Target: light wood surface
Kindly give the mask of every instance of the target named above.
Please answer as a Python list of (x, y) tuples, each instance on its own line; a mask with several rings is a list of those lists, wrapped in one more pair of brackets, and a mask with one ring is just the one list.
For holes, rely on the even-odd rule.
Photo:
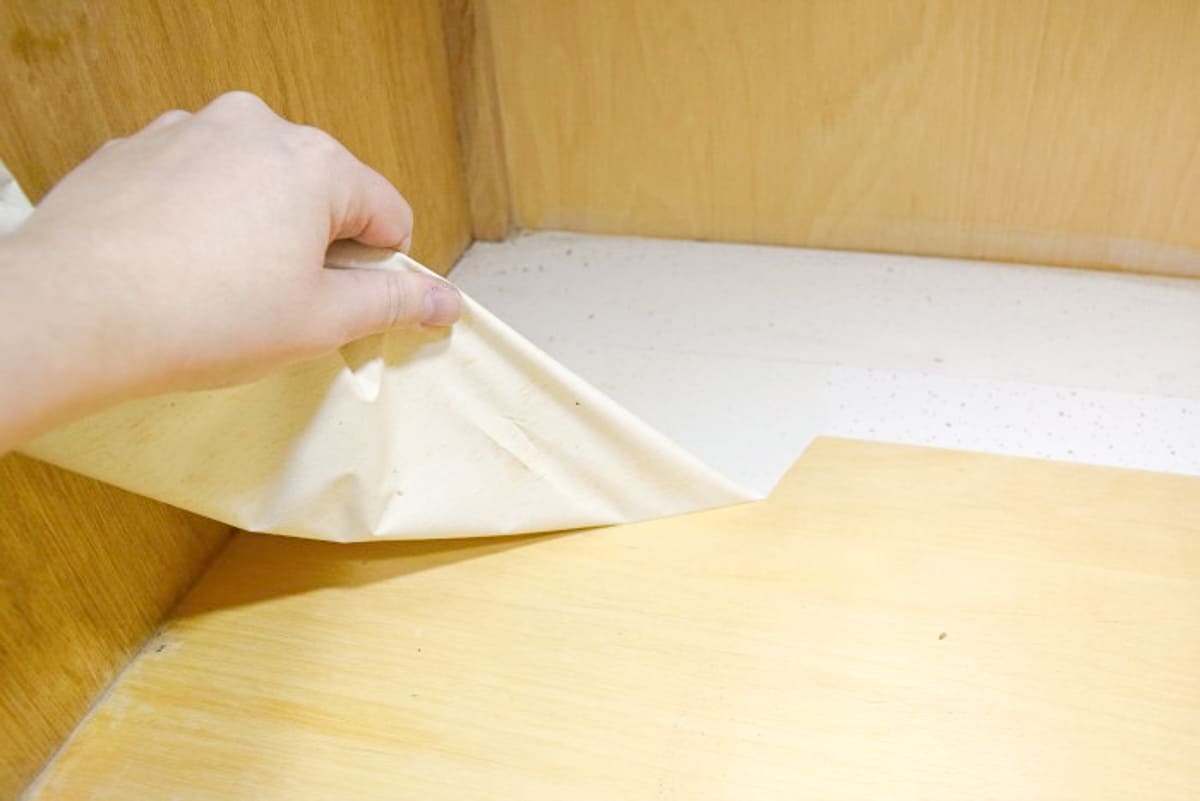
[(451, 98), (438, 0), (331, 2), (304, 0), (281, 5), (254, 0), (183, 3), (155, 0), (80, 3), (67, 0), (18, 0), (0, 5), (0, 153), (35, 202), (58, 178), (110, 137), (130, 133), (169, 107), (195, 109), (226, 90), (247, 89), (260, 95), (285, 117), (325, 128), (402, 189), (414, 207), (417, 223), (413, 255), (432, 267), (446, 271), (470, 241), (470, 221)]
[(26, 785), (71, 731), (97, 695), (136, 652), (184, 590), (191, 585), (230, 532), (223, 526), (13, 454), (0, 459), (0, 798), (11, 798)]
[(623, 528), (508, 540), (344, 546), (239, 535), (158, 639), (134, 663), (46, 775), (35, 798), (316, 799), (1056, 799), (1194, 799), (1200, 796), (1200, 480), (899, 446), (825, 440), (816, 442), (768, 502)]
[(504, 0), (491, 4), (489, 17), (516, 224), (526, 227), (812, 246), (1124, 268), (1178, 274), (1200, 274), (1200, 104), (1194, 102), (1195, 77), (1200, 71), (1200, 4), (1178, 0), (818, 0), (790, 3), (773, 0), (611, 0)]
[(443, 23), (459, 137), (466, 177), (474, 238), (496, 240), (504, 239), (511, 230), (510, 200), (494, 73), (494, 61), (484, 0), (442, 0)]

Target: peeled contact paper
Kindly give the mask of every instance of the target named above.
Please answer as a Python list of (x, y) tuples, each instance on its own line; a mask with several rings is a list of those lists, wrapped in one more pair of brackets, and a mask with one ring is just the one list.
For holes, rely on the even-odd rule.
[[(46, 434), (20, 449), (28, 455), (247, 530), (338, 541), (459, 537), (548, 531), (632, 522), (746, 501), (755, 496), (735, 486), (532, 345), (468, 297), (462, 319), (450, 331), (394, 332), (356, 342), (330, 355), (277, 372), (254, 383), (217, 390), (175, 394), (129, 402)], [(330, 266), (376, 269), (423, 269), (400, 254), (339, 242), (329, 253)], [(14, 228), (30, 209), (14, 184), (0, 176), (0, 227)]]

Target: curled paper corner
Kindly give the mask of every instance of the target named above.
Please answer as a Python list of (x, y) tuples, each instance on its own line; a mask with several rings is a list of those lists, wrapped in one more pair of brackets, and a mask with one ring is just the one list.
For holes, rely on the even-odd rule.
[[(20, 448), (28, 455), (250, 531), (338, 541), (466, 537), (555, 531), (634, 522), (754, 500), (759, 497), (727, 480), (531, 344), (465, 295), (462, 320), (448, 331), (395, 331), (356, 342), (324, 357), (285, 369), (247, 385), (129, 401), (44, 435)], [(330, 267), (424, 270), (403, 254), (340, 242), (329, 250)], [(10, 176), (0, 172), (0, 231), (16, 229), (32, 209)]]

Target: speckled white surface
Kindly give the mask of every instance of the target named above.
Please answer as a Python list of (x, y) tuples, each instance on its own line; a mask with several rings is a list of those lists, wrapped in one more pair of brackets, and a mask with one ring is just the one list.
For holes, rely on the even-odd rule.
[(728, 476), (762, 492), (769, 490), (815, 435), (824, 434), (1200, 475), (1200, 282), (1045, 268), (896, 256), (542, 232), (504, 243), (476, 243), (450, 277), (542, 348)]

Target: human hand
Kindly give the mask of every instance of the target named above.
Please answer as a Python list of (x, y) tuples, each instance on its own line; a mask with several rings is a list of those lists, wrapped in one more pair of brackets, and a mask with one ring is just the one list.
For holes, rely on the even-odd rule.
[[(34, 429), (115, 400), (158, 392), (215, 386), (255, 377), (284, 364), (317, 355), (357, 338), (397, 326), (447, 326), (459, 316), (459, 295), (446, 281), (413, 273), (323, 269), (325, 249), (335, 239), (353, 239), (375, 247), (407, 249), (412, 233), (412, 209), (394, 187), (324, 132), (288, 123), (252, 94), (234, 93), (222, 96), (197, 113), (169, 111), (133, 136), (108, 143), (56, 185), (19, 231), (0, 241), (0, 312), (6, 320), (0, 375), (31, 395), (14, 401), (36, 419)], [(5, 443), (0, 419), (0, 453)]]

